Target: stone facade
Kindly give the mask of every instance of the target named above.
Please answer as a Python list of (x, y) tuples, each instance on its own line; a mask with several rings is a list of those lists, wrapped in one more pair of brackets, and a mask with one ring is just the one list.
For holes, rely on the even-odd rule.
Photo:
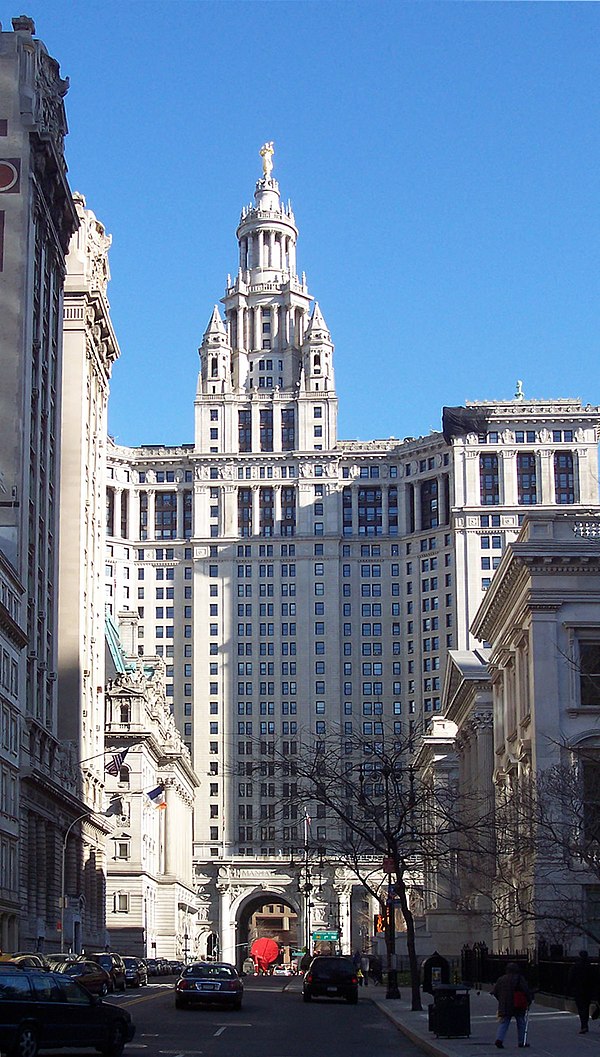
[[(63, 100), (69, 83), (61, 77), (58, 65), (35, 35), (32, 19), (14, 18), (12, 32), (0, 32), (0, 354), (2, 362), (0, 397), (0, 547), (3, 557), (3, 649), (10, 672), (8, 690), (2, 689), (3, 726), (10, 739), (1, 764), (3, 772), (0, 836), (3, 850), (0, 883), (2, 949), (56, 947), (59, 943), (62, 843), (67, 824), (83, 810), (71, 748), (61, 744), (57, 712), (58, 568), (63, 286), (69, 241), (79, 222), (66, 178), (63, 141), (67, 130)], [(14, 858), (18, 824), (18, 862)]]
[[(192, 860), (192, 818), (194, 797), (200, 783), (192, 768), (189, 754), (175, 725), (165, 695), (165, 665), (160, 657), (137, 656), (136, 619), (130, 612), (119, 615), (119, 633), (112, 621), (108, 621), (107, 636), (110, 657), (106, 693), (106, 749), (109, 762), (118, 753), (116, 772), (107, 774), (107, 791), (110, 801), (119, 805), (112, 818), (115, 825), (107, 842), (107, 936), (113, 949), (144, 957), (160, 956), (178, 960), (197, 951), (201, 927), (200, 902), (195, 891)], [(163, 807), (157, 807), (147, 794), (161, 787)]]
[[(597, 871), (590, 868), (595, 856), (588, 854), (586, 834), (597, 793), (587, 800), (585, 771), (589, 766), (594, 777), (599, 747), (600, 683), (596, 677), (600, 630), (600, 516), (596, 513), (536, 514), (527, 519), (517, 540), (509, 547), (494, 581), (472, 624), (473, 634), (490, 642), (489, 672), (493, 696), (494, 728), (493, 778), (498, 811), (507, 802), (515, 811), (519, 801), (526, 803), (531, 781), (548, 796), (556, 795), (563, 820), (554, 840), (541, 845), (525, 819), (521, 839), (503, 851), (502, 869), (491, 889), (495, 905), (494, 940), (499, 947), (525, 948), (550, 940), (576, 948), (587, 928), (589, 942), (596, 943), (600, 932)], [(562, 793), (548, 793), (548, 779), (566, 788), (576, 775), (572, 803), (560, 800)], [(559, 834), (572, 825), (583, 833), (580, 861), (573, 852), (579, 840), (566, 832), (562, 844)], [(522, 901), (536, 909), (533, 915), (520, 912)], [(544, 819), (552, 806), (545, 803)]]
[[(524, 513), (533, 503), (546, 511), (562, 504), (580, 510), (597, 503), (598, 410), (574, 400), (528, 401), (519, 385), (513, 399), (445, 409), (443, 431), (424, 437), (361, 442), (338, 440), (332, 340), (322, 312), (296, 268), (297, 226), (290, 205), (284, 206), (272, 172), (257, 181), (254, 203), (243, 209), (237, 231), (237, 274), (227, 279), (221, 310), (215, 306), (201, 342), (193, 443), (177, 446), (109, 447), (107, 601), (113, 613), (127, 609), (139, 614), (138, 649), (165, 657), (167, 696), (202, 783), (194, 811), (194, 854), (208, 936), (217, 936), (230, 953), (238, 948), (245, 901), (258, 889), (295, 907), (287, 864), (302, 850), (302, 827), (289, 782), (275, 775), (270, 763), (275, 745), (292, 760), (304, 740), (337, 730), (375, 742), (384, 728), (400, 738), (418, 736), (441, 709), (446, 652), (477, 645), (469, 627), (507, 545), (517, 537)], [(327, 822), (314, 819), (310, 849), (328, 848)], [(359, 942), (357, 914), (343, 943)], [(329, 922), (340, 915), (340, 904), (327, 898)], [(235, 895), (227, 891), (232, 876), (253, 878), (247, 887), (235, 879)]]

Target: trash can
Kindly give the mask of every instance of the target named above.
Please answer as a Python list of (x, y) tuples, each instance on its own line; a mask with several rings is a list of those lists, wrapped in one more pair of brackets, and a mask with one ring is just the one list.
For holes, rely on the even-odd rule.
[(430, 1007), (429, 1028), (437, 1037), (469, 1037), (471, 1033), (470, 1028), (470, 1009), (469, 986), (462, 984), (442, 984), (433, 988), (433, 1002)]

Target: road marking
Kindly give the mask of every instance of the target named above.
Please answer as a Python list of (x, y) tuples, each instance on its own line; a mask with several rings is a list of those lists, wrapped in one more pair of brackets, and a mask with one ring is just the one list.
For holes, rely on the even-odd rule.
[(226, 1026), (222, 1026), (214, 1033), (214, 1037), (220, 1036), (226, 1029)]

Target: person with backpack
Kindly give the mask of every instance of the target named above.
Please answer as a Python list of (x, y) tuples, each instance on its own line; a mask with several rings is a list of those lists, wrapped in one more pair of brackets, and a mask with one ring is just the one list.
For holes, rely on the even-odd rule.
[(516, 962), (509, 962), (503, 975), (499, 977), (491, 992), (496, 998), (498, 1002), (498, 1026), (495, 1044), (496, 1048), (504, 1048), (504, 1041), (511, 1019), (515, 1018), (518, 1036), (518, 1046), (521, 1048), (530, 1046), (526, 1039), (527, 1017), (529, 1007), (533, 999), (533, 995)]

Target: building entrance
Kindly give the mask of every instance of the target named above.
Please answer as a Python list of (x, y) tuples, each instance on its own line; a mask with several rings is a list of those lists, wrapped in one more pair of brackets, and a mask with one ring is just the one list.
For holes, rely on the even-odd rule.
[(250, 955), (253, 943), (260, 939), (270, 939), (275, 941), (279, 948), (279, 954), (276, 960), (277, 964), (291, 965), (294, 951), (298, 950), (299, 930), (298, 915), (293, 907), (279, 894), (262, 893), (248, 900), (239, 913), (237, 926), (238, 946), (238, 963), (242, 962)]

